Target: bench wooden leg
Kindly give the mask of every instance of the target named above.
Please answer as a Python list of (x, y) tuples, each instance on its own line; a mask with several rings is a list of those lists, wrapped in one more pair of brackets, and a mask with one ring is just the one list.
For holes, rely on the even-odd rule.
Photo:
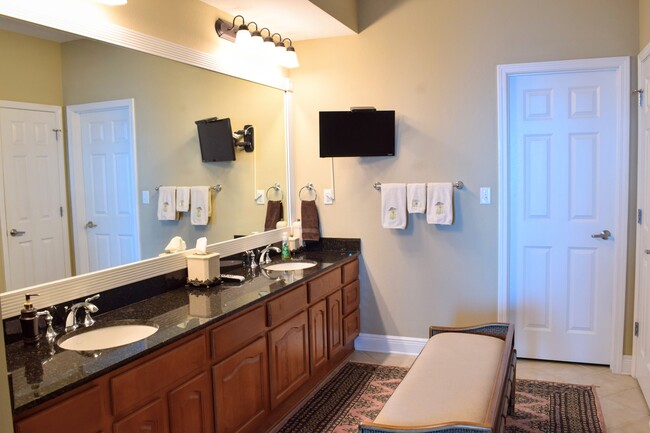
[(515, 406), (516, 384), (516, 363), (517, 359), (516, 354), (516, 350), (513, 351), (512, 368), (512, 381), (509, 399), (508, 404), (508, 412), (507, 412), (509, 416), (513, 416), (515, 413)]

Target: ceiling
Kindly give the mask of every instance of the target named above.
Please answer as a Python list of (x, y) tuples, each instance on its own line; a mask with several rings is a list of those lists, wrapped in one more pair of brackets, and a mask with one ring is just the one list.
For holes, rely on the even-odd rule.
[[(308, 0), (201, 0), (204, 2), (233, 16), (241, 15), (245, 18), (246, 22), (255, 21), (260, 28), (268, 27), (273, 33), (277, 32), (293, 41), (355, 35), (354, 31), (330, 15)], [(240, 24), (239, 19), (236, 24)]]

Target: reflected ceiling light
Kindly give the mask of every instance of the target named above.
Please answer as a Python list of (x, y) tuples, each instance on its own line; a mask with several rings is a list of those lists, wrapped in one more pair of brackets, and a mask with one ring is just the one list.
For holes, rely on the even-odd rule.
[(112, 6), (118, 6), (127, 4), (127, 0), (95, 0), (99, 3)]
[[(258, 51), (260, 55), (269, 58), (274, 58), (276, 62), (282, 66), (289, 68), (294, 68), (300, 66), (291, 39), (282, 37), (279, 33), (273, 33), (266, 27), (259, 30), (257, 23), (253, 22), (246, 23), (243, 16), (238, 15), (233, 18), (232, 23), (219, 19), (215, 23), (215, 29), (219, 37), (234, 42), (239, 46), (245, 46)], [(242, 23), (237, 26), (234, 22), (241, 17)], [(254, 32), (250, 32), (250, 25), (254, 25)], [(262, 33), (265, 29), (268, 34), (265, 38)], [(289, 46), (284, 45), (287, 40), (289, 41)], [(277, 42), (275, 38), (276, 34), (278, 37)]]

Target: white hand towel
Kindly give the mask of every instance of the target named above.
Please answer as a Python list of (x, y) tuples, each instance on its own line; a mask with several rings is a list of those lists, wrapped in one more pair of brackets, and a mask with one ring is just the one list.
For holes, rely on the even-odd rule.
[(176, 208), (177, 212), (188, 212), (190, 208), (190, 187), (176, 187)]
[(191, 206), (190, 219), (192, 225), (207, 225), (209, 217), (211, 216), (211, 196), (209, 186), (197, 186), (195, 187), (190, 187), (190, 196)]
[(408, 213), (414, 214), (417, 213), (425, 213), (426, 205), (426, 184), (422, 183), (416, 183), (412, 184), (407, 184), (407, 205)]
[(158, 220), (176, 220), (177, 216), (175, 198), (176, 187), (172, 186), (160, 186), (158, 192), (158, 207), (157, 214)]
[(402, 183), (396, 184), (389, 184), (381, 184), (381, 215), (382, 227), (394, 229), (404, 229), (407, 223), (406, 202), (406, 184)]
[(451, 183), (427, 183), (427, 208), (426, 213), (427, 223), (434, 224), (451, 225), (453, 222), (453, 187)]

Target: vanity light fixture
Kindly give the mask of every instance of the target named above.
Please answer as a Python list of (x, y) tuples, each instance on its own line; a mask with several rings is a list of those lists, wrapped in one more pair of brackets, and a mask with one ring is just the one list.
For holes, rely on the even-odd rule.
[[(232, 23), (223, 20), (219, 18), (215, 23), (215, 29), (218, 36), (234, 43), (239, 46), (245, 46), (257, 50), (265, 56), (270, 57), (275, 57), (275, 61), (282, 66), (289, 68), (294, 68), (300, 66), (291, 39), (282, 37), (279, 33), (271, 33), (270, 29), (265, 27), (258, 31), (258, 24), (254, 22), (246, 23), (243, 15), (238, 15), (233, 18)], [(234, 24), (239, 17), (243, 23), (239, 25)], [(261, 33), (265, 30), (269, 33), (265, 38)], [(254, 24), (254, 29), (252, 34), (249, 27)], [(284, 41), (290, 41), (287, 47)], [(276, 34), (278, 37), (277, 42), (275, 38)], [(276, 53), (271, 56), (271, 52)]]

